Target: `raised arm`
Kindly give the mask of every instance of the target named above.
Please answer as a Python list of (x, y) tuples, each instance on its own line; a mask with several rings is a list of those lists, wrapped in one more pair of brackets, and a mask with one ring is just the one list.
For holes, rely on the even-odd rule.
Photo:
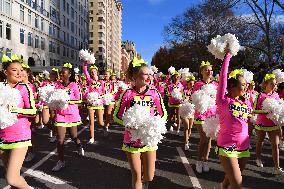
[(85, 75), (88, 82), (88, 83), (92, 83), (92, 80), (89, 74), (87, 67), (87, 63), (84, 62), (83, 65), (83, 69), (84, 75)]
[(227, 53), (225, 56), (225, 58), (221, 69), (219, 83), (218, 87), (217, 92), (216, 100), (217, 104), (222, 104), (224, 102), (225, 98), (226, 90), (227, 86), (228, 70), (230, 60), (232, 56), (230, 53)]

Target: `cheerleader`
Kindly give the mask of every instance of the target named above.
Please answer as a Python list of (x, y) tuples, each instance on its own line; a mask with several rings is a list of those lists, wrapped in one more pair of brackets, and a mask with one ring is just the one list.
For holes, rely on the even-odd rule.
[(114, 96), (117, 91), (116, 84), (111, 80), (110, 79), (111, 76), (113, 71), (111, 69), (107, 69), (109, 70), (105, 71), (104, 80), (104, 85), (105, 95), (111, 95), (112, 97), (112, 102), (108, 102), (108, 104), (105, 104), (105, 118), (106, 118), (105, 122), (105, 126), (106, 128), (104, 134), (106, 137), (108, 130), (109, 132), (109, 127), (112, 120), (114, 105), (115, 105), (115, 101)]
[[(31, 76), (32, 74), (30, 68), (27, 64), (22, 63), (21, 65), (23, 69), (22, 73), (21, 74), (22, 78), (22, 82), (28, 85), (31, 89), (32, 90), (35, 101), (36, 101), (37, 97), (37, 91), (35, 85), (32, 83), (31, 82), (32, 77)], [(33, 144), (33, 146), (29, 147), (27, 154), (27, 155), (24, 161), (27, 162), (29, 162), (33, 160), (35, 156), (34, 149), (34, 143), (35, 141), (33, 135), (33, 128), (32, 131), (31, 140)], [(33, 127), (35, 123), (35, 119), (33, 118), (32, 120), (30, 117), (29, 121), (31, 122), (31, 127)]]
[[(55, 112), (52, 110), (50, 110), (48, 106), (44, 105), (43, 101), (42, 103), (41, 101), (42, 105), (42, 120), (45, 125), (48, 125), (49, 131), (50, 142), (53, 143), (55, 142), (57, 137), (56, 136), (56, 129), (53, 125), (55, 116)], [(57, 68), (52, 68), (52, 69), (49, 75), (49, 80), (47, 80), (43, 81), (42, 86), (43, 87), (47, 85), (55, 86), (57, 81), (59, 80), (59, 69)]]
[(69, 128), (70, 135), (77, 147), (78, 153), (79, 155), (84, 156), (84, 150), (81, 143), (80, 139), (78, 137), (77, 130), (77, 126), (82, 125), (81, 118), (79, 113), (78, 104), (82, 102), (79, 86), (75, 82), (75, 76), (74, 72), (70, 63), (65, 63), (62, 69), (60, 74), (61, 80), (60, 82), (56, 82), (55, 89), (63, 89), (67, 91), (71, 100), (67, 103), (69, 103), (68, 108), (63, 110), (55, 110), (55, 120), (54, 125), (57, 129), (57, 151), (59, 160), (56, 165), (51, 171), (59, 171), (65, 167), (64, 154), (64, 141), (66, 132), (66, 128)]
[(20, 62), (18, 57), (14, 55), (10, 58), (3, 54), (2, 61), (3, 65), (4, 73), (6, 77), (6, 81), (5, 85), (8, 85), (18, 90), (21, 96), (19, 105), (11, 110), (12, 113), (17, 113), (18, 120), (15, 124), (4, 129), (0, 129), (0, 156), (3, 162), (6, 172), (6, 179), (8, 184), (12, 186), (12, 188), (28, 189), (33, 187), (30, 187), (22, 176), (20, 176), (20, 171), (27, 152), (29, 146), (32, 146), (31, 139), (31, 134), (30, 123), (28, 119), (31, 116), (35, 116), (36, 112), (35, 103), (32, 91), (28, 84), (20, 83), (22, 79), (21, 75), (23, 69)]
[[(182, 118), (182, 120), (184, 127), (184, 144), (185, 144), (184, 148), (185, 150), (189, 150), (189, 138), (191, 134), (191, 131), (194, 119), (194, 115), (192, 118)], [(192, 90), (195, 82), (195, 78), (192, 74), (192, 76), (188, 76), (186, 79), (186, 86), (184, 90), (185, 101), (187, 101), (191, 102), (191, 100)]]
[(164, 100), (165, 94), (165, 90), (167, 87), (166, 77), (165, 75), (161, 75), (158, 79), (156, 83), (156, 87), (159, 92), (161, 95)]
[[(130, 63), (128, 70), (128, 76), (134, 83), (133, 88), (126, 90), (121, 97), (118, 105), (115, 110), (114, 117), (114, 121), (122, 125), (123, 125), (122, 117), (125, 111), (136, 104), (148, 107), (152, 115), (159, 114), (162, 118), (166, 119), (167, 115), (161, 96), (157, 90), (149, 87), (150, 81), (150, 76), (149, 69), (145, 62), (136, 58), (134, 58)], [(122, 150), (125, 151), (131, 168), (132, 176), (132, 189), (142, 189), (142, 177), (143, 181), (144, 188), (148, 188), (148, 183), (153, 180), (155, 168), (156, 155), (156, 151), (159, 147), (150, 147), (141, 145), (140, 140), (135, 141), (131, 141), (131, 135), (129, 129), (125, 128), (124, 134), (124, 138)]]
[[(211, 117), (211, 116), (216, 114), (216, 106), (206, 112), (202, 114), (196, 111), (194, 116), (195, 118), (194, 123), (196, 126), (199, 133), (200, 138), (198, 148), (198, 152), (196, 166), (196, 171), (199, 173), (205, 172), (209, 172), (210, 169), (208, 164), (208, 160), (209, 154), (211, 147), (211, 138), (207, 137), (204, 131), (203, 130), (202, 126), (204, 123), (205, 119)], [(203, 85), (209, 84), (213, 84), (216, 88), (217, 90), (218, 83), (213, 80), (213, 75), (212, 66), (208, 61), (206, 62), (202, 61), (200, 68), (200, 72), (202, 76), (201, 80), (196, 82), (193, 88), (192, 94), (197, 91), (200, 90)]]
[[(181, 99), (176, 99), (172, 97), (172, 91), (173, 93), (174, 89), (178, 89), (178, 90), (182, 95), (182, 99), (184, 96), (184, 88), (181, 82), (180, 81), (180, 73), (178, 72), (174, 72), (171, 77), (172, 83), (167, 86), (168, 104), (169, 109), (170, 107), (170, 120), (173, 120), (174, 122), (174, 126), (176, 126), (177, 127), (176, 134), (179, 134), (180, 128), (180, 121), (179, 108), (181, 105)], [(172, 131), (172, 126), (171, 129)]]
[(259, 167), (263, 167), (263, 164), (261, 160), (261, 151), (266, 133), (268, 133), (272, 148), (272, 154), (274, 165), (274, 169), (273, 174), (283, 174), (284, 172), (280, 167), (279, 160), (279, 142), (281, 135), (280, 126), (274, 124), (274, 122), (268, 118), (267, 119), (267, 114), (268, 113), (263, 110), (262, 109), (262, 105), (265, 99), (274, 99), (278, 100), (280, 99), (278, 93), (276, 93), (277, 87), (276, 79), (276, 75), (274, 74), (266, 74), (263, 81), (262, 85), (263, 91), (258, 96), (254, 104), (254, 111), (257, 115), (256, 125), (255, 128), (257, 131), (256, 157), (256, 163)]
[(224, 62), (221, 69), (219, 85), (217, 91), (216, 102), (219, 114), (220, 114), (220, 130), (217, 139), (217, 143), (216, 152), (219, 157), (225, 173), (225, 178), (221, 184), (221, 188), (226, 188), (229, 186), (230, 189), (241, 189), (242, 181), (242, 172), (249, 157), (250, 157), (249, 146), (248, 123), (248, 118), (250, 114), (251, 110), (251, 105), (250, 101), (241, 96), (245, 95), (246, 86), (246, 82), (243, 76), (241, 71), (234, 71), (229, 74), (229, 78), (227, 81), (228, 75), (228, 69), (230, 60), (232, 56), (230, 53), (227, 53), (225, 57)]
[(104, 125), (104, 103), (102, 98), (105, 93), (105, 91), (103, 81), (99, 80), (98, 79), (98, 68), (94, 65), (93, 64), (90, 68), (90, 75), (87, 69), (87, 64), (85, 61), (83, 64), (83, 71), (86, 78), (89, 86), (84, 95), (86, 99), (88, 93), (95, 92), (96, 92), (100, 95), (101, 101), (97, 106), (87, 105), (88, 109), (90, 128), (90, 137), (91, 137), (88, 143), (89, 144), (93, 144), (95, 143), (94, 138), (94, 116), (96, 112), (96, 115), (99, 126), (105, 128)]

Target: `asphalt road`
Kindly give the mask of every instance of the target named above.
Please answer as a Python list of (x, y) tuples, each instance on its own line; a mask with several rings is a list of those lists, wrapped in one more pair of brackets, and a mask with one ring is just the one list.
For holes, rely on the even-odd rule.
[[(56, 144), (49, 143), (48, 138), (48, 129), (36, 129), (35, 140), (36, 157), (32, 162), (23, 164), (23, 174), (30, 185), (36, 188), (45, 189), (51, 188), (58, 189), (72, 188), (85, 189), (131, 189), (131, 174), (125, 154), (121, 149), (123, 138), (123, 128), (113, 124), (109, 136), (105, 138), (100, 130), (96, 129), (96, 139), (99, 143), (95, 145), (87, 145), (88, 137), (88, 130), (84, 127), (80, 127), (81, 132), (80, 137), (84, 145), (85, 153), (85, 157), (78, 156), (74, 143), (67, 139), (67, 143), (65, 148), (66, 166), (62, 171), (55, 173), (51, 171), (57, 160), (55, 155), (56, 149)], [(210, 158), (210, 172), (205, 174), (199, 174), (195, 172), (195, 161), (197, 152), (198, 136), (196, 129), (193, 129), (193, 133), (190, 139), (191, 144), (190, 151), (183, 151), (183, 137), (167, 133), (166, 138), (160, 146), (157, 155), (156, 169), (154, 181), (149, 186), (150, 189), (182, 189), (195, 188), (210, 189), (219, 188), (224, 175), (222, 168), (217, 157), (214, 152), (214, 148), (212, 147)], [(271, 174), (273, 166), (270, 144), (267, 140), (263, 149), (263, 159), (266, 166), (261, 169), (255, 166), (254, 158), (255, 160), (254, 148), (252, 151), (252, 156), (244, 172), (243, 182), (244, 188), (255, 189), (284, 189), (284, 176), (275, 176)], [(0, 162), (0, 188), (9, 188), (4, 178), (4, 170)], [(280, 152), (281, 158), (281, 164), (284, 168), (284, 152)]]

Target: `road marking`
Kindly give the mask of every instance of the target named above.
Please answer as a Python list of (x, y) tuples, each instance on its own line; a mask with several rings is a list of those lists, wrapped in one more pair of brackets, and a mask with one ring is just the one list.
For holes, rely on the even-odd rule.
[[(56, 188), (72, 189), (78, 189), (66, 183), (66, 181), (61, 180), (57, 178), (51, 176), (47, 174), (40, 171), (35, 171), (35, 169), (36, 169), (49, 159), (51, 157), (56, 154), (57, 148), (56, 148), (48, 154), (38, 162), (30, 168), (29, 169), (23, 168), (22, 169), (26, 171), (21, 175), (24, 177), (28, 175), (30, 175), (34, 177), (39, 179), (39, 181), (45, 183), (47, 187), (48, 185), (49, 187), (50, 183), (53, 183), (53, 187), (51, 185), (50, 188), (55, 188), (54, 187), (54, 184), (57, 185)], [(78, 133), (78, 137), (86, 128), (87, 127), (82, 127), (82, 128)], [(69, 139), (65, 141), (65, 144), (67, 144), (73, 140)], [(8, 185), (2, 189), (9, 189), (12, 187)], [(63, 186), (58, 186), (58, 185), (62, 185)]]
[(193, 170), (190, 165), (190, 164), (183, 151), (181, 147), (177, 147), (177, 150), (179, 154), (181, 160), (183, 164), (184, 165), (187, 172), (194, 188), (198, 188), (202, 189), (202, 188)]

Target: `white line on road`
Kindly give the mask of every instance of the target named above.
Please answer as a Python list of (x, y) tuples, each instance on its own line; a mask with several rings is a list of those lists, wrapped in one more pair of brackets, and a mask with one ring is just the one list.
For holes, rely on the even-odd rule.
[[(37, 178), (42, 182), (47, 184), (50, 183), (61, 185), (64, 185), (64, 188), (76, 189), (76, 188), (66, 183), (66, 181), (63, 181), (57, 178), (51, 176), (40, 171), (35, 171), (35, 169), (36, 169), (49, 159), (51, 157), (56, 154), (57, 149), (54, 149), (53, 151), (48, 154), (38, 162), (30, 168), (25, 171), (22, 175), (24, 177), (28, 175), (30, 175)], [(82, 127), (82, 128), (78, 133), (79, 136), (87, 127)], [(66, 144), (72, 141), (73, 140), (69, 139), (64, 143)], [(12, 188), (9, 186), (7, 186), (2, 189), (8, 189)], [(23, 169), (25, 169), (24, 167)], [(59, 188), (58, 186), (57, 188)]]
[(193, 170), (190, 165), (190, 164), (183, 151), (181, 147), (177, 147), (177, 150), (179, 154), (181, 160), (183, 164), (184, 165), (187, 172), (194, 188), (198, 188), (202, 189), (202, 188)]

